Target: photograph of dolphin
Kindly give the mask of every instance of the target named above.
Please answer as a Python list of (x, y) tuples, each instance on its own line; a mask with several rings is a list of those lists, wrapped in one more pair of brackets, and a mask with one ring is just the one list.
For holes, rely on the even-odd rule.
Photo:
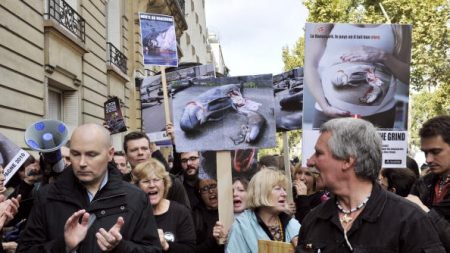
[[(166, 122), (163, 103), (163, 93), (161, 80), (161, 76), (159, 73), (152, 76), (148, 76), (144, 78), (140, 87), (142, 116), (142, 120), (144, 131), (148, 134), (163, 132), (165, 132), (165, 122)], [(172, 97), (175, 97), (178, 92), (192, 85), (192, 80), (204, 77), (214, 77), (215, 75), (214, 66), (211, 64), (205, 65), (186, 63), (182, 63), (176, 68), (166, 70), (166, 79), (168, 87), (169, 101), (169, 106), (171, 103)], [(157, 145), (170, 145), (172, 144), (166, 141), (162, 143), (157, 142)]]
[(277, 131), (288, 131), (298, 129), (302, 129), (303, 103), (303, 68), (299, 67), (283, 73), (273, 76), (273, 83), (275, 98), (275, 110)]
[(274, 100), (271, 74), (262, 75), (198, 79), (194, 81), (193, 85), (178, 93), (173, 100), (173, 117), (175, 129), (177, 151), (182, 152), (186, 151), (229, 150), (252, 148), (266, 148), (275, 146), (275, 131)]

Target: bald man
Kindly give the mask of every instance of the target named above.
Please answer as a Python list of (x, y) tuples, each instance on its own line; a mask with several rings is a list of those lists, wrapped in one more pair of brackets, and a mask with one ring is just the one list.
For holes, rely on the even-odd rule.
[(161, 248), (155, 222), (147, 196), (137, 188), (122, 180), (120, 172), (113, 167), (109, 167), (107, 163), (113, 159), (114, 149), (110, 142), (109, 132), (102, 126), (94, 124), (87, 124), (76, 128), (72, 135), (70, 143), (70, 160), (72, 164), (61, 174), (55, 182), (40, 189), (26, 227), (16, 252), (75, 252), (79, 253), (104, 252), (160, 252)]

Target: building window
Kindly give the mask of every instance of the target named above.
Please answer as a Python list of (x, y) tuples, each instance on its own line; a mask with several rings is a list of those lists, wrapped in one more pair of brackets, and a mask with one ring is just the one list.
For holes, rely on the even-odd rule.
[(200, 34), (202, 34), (202, 27), (203, 26), (199, 25)]
[(54, 88), (50, 87), (48, 91), (48, 118), (50, 119), (62, 121), (63, 119), (63, 96), (62, 91), (59, 90)]
[(192, 53), (192, 56), (196, 55), (196, 51), (194, 46), (191, 46), (192, 51), (191, 49)]
[(65, 89), (66, 86), (51, 79), (48, 79), (48, 85), (47, 103), (46, 118), (51, 119), (62, 121), (71, 129), (73, 129), (79, 125), (80, 105), (80, 101), (79, 92), (76, 90), (69, 90)]
[(195, 13), (196, 24), (200, 23), (199, 22), (199, 18), (197, 13)]
[(194, 12), (195, 8), (194, 2), (195, 1), (191, 0), (191, 11)]

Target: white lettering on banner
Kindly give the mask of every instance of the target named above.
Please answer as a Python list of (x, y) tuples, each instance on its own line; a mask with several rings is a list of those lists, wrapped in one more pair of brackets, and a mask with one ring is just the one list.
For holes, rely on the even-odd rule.
[(4, 169), (5, 183), (4, 182), (5, 186), (8, 182), (21, 166), (28, 158), (30, 156), (29, 153), (28, 153), (22, 149), (20, 149), (20, 150), (8, 164)]

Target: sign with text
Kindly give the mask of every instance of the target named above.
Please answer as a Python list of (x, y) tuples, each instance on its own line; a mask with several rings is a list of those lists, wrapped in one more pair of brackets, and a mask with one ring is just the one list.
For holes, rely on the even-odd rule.
[(8, 182), (14, 175), (22, 165), (26, 161), (30, 155), (7, 138), (2, 134), (0, 132), (0, 164), (3, 168), (3, 172), (5, 179), (4, 185), (6, 185)]
[(411, 25), (389, 24), (351, 24), (307, 23), (306, 27), (305, 42), (305, 58), (304, 77), (305, 81), (303, 107), (303, 151), (302, 163), (305, 164), (317, 139), (318, 131), (323, 123), (333, 118), (342, 117), (350, 117), (361, 118), (370, 122), (378, 128), (381, 133), (386, 132), (386, 138), (383, 143), (390, 152), (383, 152), (383, 167), (398, 167), (405, 163), (395, 164), (406, 159), (406, 151), (407, 139), (397, 140), (403, 144), (388, 138), (407, 131), (408, 119), (410, 62), (411, 56)]
[(173, 66), (178, 66), (177, 44), (174, 21), (174, 17), (159, 14), (145, 13), (139, 13), (140, 26), (141, 30), (141, 36), (142, 50), (144, 61), (144, 65)]
[(120, 102), (118, 98), (117, 97), (113, 97), (105, 102), (104, 104), (104, 108), (105, 122), (109, 129), (111, 134), (113, 134), (126, 131), (127, 129), (124, 118), (121, 111)]

